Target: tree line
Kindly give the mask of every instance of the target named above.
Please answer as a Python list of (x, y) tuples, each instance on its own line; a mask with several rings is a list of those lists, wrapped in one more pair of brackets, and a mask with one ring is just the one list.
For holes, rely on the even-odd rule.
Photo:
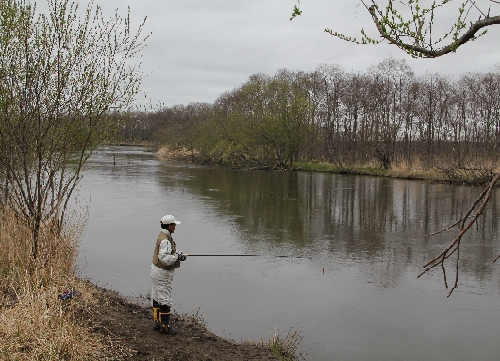
[(173, 149), (183, 149), (198, 161), (240, 167), (254, 167), (258, 168), (289, 167), (298, 161), (322, 161), (335, 164), (342, 170), (354, 165), (369, 165), (384, 168), (425, 169), (438, 168), (452, 172), (457, 169), (480, 169), (491, 171), (495, 168), (500, 141), (500, 66), (485, 73), (468, 73), (456, 78), (435, 74), (415, 75), (404, 60), (389, 58), (363, 72), (346, 71), (338, 65), (320, 65), (312, 72), (280, 70), (274, 75), (254, 74), (238, 88), (221, 94), (213, 104), (195, 103), (163, 108), (153, 112), (129, 114), (129, 121), (122, 125), (120, 133), (123, 139), (147, 140), (159, 144), (167, 144)]

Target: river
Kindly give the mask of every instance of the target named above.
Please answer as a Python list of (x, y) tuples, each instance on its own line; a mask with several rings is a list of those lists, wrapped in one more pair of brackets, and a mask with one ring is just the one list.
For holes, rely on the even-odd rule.
[[(224, 168), (163, 161), (139, 147), (106, 147), (96, 152), (87, 164), (78, 192), (78, 207), (89, 210), (87, 225), (82, 241), (79, 262), (80, 275), (132, 298), (147, 294), (150, 289), (149, 269), (161, 217), (171, 213), (181, 222), (174, 235), (178, 249), (189, 254), (259, 254), (259, 257), (189, 257), (176, 272), (173, 286), (174, 312), (198, 312), (203, 314), (209, 328), (218, 335), (236, 340), (267, 340), (276, 332), (283, 336), (298, 329), (303, 338), (299, 349), (307, 360), (373, 361), (380, 360), (496, 360), (500, 354), (499, 325), (500, 263), (492, 264), (492, 260), (500, 253), (499, 234), (500, 219), (497, 190), (478, 226), (469, 232), (462, 242), (459, 266), (459, 288), (448, 298), (440, 268), (417, 279), (423, 264), (454, 238), (455, 229), (431, 237), (427, 235), (453, 224), (480, 193), (480, 188), (373, 177), (304, 172), (237, 171)], [(447, 264), (448, 283), (453, 282), (456, 257)]]

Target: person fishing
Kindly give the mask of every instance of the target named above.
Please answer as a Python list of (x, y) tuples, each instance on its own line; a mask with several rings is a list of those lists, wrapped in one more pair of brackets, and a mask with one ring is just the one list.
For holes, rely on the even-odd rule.
[(177, 332), (170, 324), (170, 310), (172, 306), (171, 292), (173, 279), (175, 268), (180, 268), (180, 261), (185, 261), (188, 255), (181, 252), (177, 252), (176, 244), (171, 236), (175, 231), (176, 225), (181, 224), (171, 215), (165, 215), (161, 220), (161, 229), (156, 242), (150, 274), (152, 281), (152, 292), (151, 297), (152, 301), (154, 322), (153, 329), (161, 333), (170, 334), (174, 334)]

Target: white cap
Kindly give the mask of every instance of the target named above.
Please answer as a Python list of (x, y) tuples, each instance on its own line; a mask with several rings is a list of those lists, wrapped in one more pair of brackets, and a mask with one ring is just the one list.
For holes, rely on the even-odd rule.
[(166, 225), (171, 224), (178, 224), (182, 223), (180, 221), (176, 221), (174, 217), (171, 215), (166, 215), (161, 219), (161, 223)]

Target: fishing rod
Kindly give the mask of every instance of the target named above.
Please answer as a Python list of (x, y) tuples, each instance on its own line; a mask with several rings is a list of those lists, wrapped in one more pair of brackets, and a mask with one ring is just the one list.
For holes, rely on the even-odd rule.
[(216, 257), (220, 256), (233, 257), (250, 257), (263, 256), (259, 254), (188, 254), (188, 257), (196, 256), (207, 257)]
[[(266, 255), (258, 254), (188, 254), (188, 257), (198, 256), (201, 257), (261, 257)], [(272, 257), (283, 258), (308, 258), (306, 257), (300, 256), (280, 255), (272, 256)]]
[[(258, 257), (263, 256), (265, 255), (259, 254), (192, 254), (188, 254), (188, 257), (196, 256), (201, 257)], [(305, 258), (312, 259), (312, 257), (295, 256), (287, 255), (275, 255), (277, 256), (272, 256), (270, 257), (281, 258)], [(323, 275), (325, 273), (325, 269), (323, 266), (322, 271)]]

